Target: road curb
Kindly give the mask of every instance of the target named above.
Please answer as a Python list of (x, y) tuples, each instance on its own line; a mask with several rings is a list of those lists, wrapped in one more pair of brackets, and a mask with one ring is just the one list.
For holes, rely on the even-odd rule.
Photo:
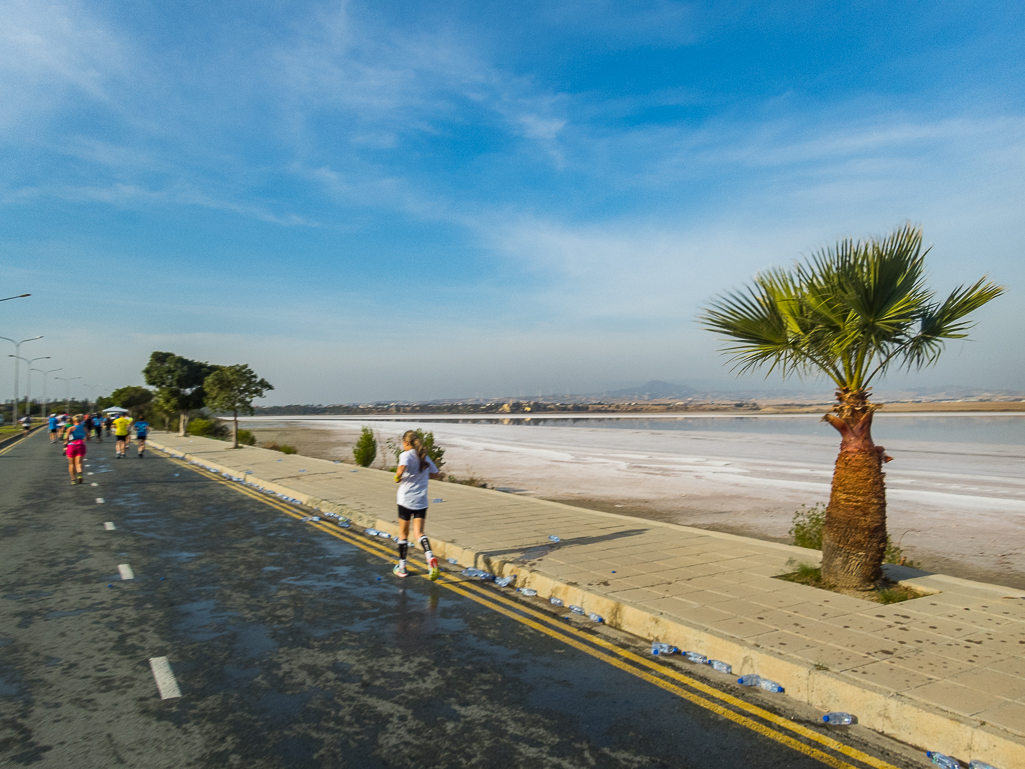
[[(737, 675), (756, 673), (784, 684), (788, 696), (823, 711), (834, 709), (836, 703), (843, 702), (845, 710), (857, 714), (860, 725), (914, 746), (962, 757), (977, 757), (1003, 769), (1025, 766), (1025, 736), (970, 717), (958, 715), (863, 681), (859, 682), (802, 660), (788, 658), (754, 644), (676, 620), (584, 589), (573, 583), (560, 582), (533, 568), (431, 537), (433, 549), (442, 559), (454, 558), (461, 566), (481, 568), (500, 576), (516, 576), (516, 586), (533, 588), (541, 598), (556, 598), (602, 616), (607, 625), (648, 640), (656, 640), (729, 662)], [(311, 495), (178, 450), (165, 447), (150, 436), (149, 446), (166, 454), (259, 486), (269, 491), (298, 500), (301, 504), (347, 517), (359, 525), (393, 534), (399, 531), (394, 520), (383, 520), (364, 510), (324, 500)]]

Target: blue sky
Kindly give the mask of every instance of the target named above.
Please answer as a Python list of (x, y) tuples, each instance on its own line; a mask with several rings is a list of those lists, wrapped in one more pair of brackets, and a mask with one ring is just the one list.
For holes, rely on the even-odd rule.
[[(21, 349), (105, 389), (141, 381), (140, 369), (155, 348), (217, 363), (247, 362), (278, 387), (268, 402), (330, 402), (598, 391), (657, 379), (730, 387), (761, 386), (760, 379), (735, 380), (694, 316), (713, 295), (743, 285), (758, 270), (792, 261), (841, 237), (880, 234), (908, 220), (924, 225), (934, 286), (942, 293), (986, 273), (1009, 292), (980, 313), (973, 343), (955, 343), (937, 369), (886, 383), (1021, 388), (1025, 366), (1022, 291), (1025, 287), (1025, 17), (1013, 3), (721, 3), (251, 2), (0, 2), (0, 263), (7, 295), (29, 291), (34, 297), (0, 304), (0, 336), (46, 336)], [(0, 365), (0, 397), (11, 397), (13, 372)]]

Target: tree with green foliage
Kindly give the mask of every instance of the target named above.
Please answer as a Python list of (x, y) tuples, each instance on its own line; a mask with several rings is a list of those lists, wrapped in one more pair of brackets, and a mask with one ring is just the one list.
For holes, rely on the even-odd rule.
[(149, 361), (143, 371), (146, 384), (157, 388), (156, 405), (164, 413), (177, 413), (179, 417), (179, 435), (185, 436), (188, 420), (191, 412), (203, 407), (205, 402), (204, 381), (217, 367), (205, 362), (194, 361), (169, 352), (157, 352), (152, 353)]
[(245, 364), (238, 364), (218, 368), (209, 375), (204, 382), (203, 387), (206, 393), (207, 405), (215, 410), (233, 413), (233, 447), (238, 449), (238, 415), (240, 411), (251, 416), (253, 412), (252, 401), (256, 398), (262, 398), (267, 391), (275, 389), (270, 383), (260, 377)]
[(968, 287), (960, 286), (941, 302), (927, 286), (921, 228), (906, 224), (885, 237), (861, 241), (846, 239), (788, 270), (777, 268), (755, 275), (754, 285), (716, 300), (701, 313), (703, 327), (729, 339), (724, 349), (741, 374), (767, 365), (769, 374), (778, 369), (783, 377), (825, 374), (836, 386), (837, 405), (822, 418), (842, 435), (822, 535), (822, 578), (843, 590), (870, 590), (882, 577), (881, 567), (887, 544), (883, 463), (891, 459), (871, 439), (872, 416), (880, 404), (870, 403), (870, 383), (892, 368), (914, 370), (936, 364), (948, 339), (964, 339), (972, 325), (966, 317), (1004, 292), (984, 277)]
[(369, 467), (375, 459), (377, 455), (377, 442), (373, 431), (367, 427), (363, 427), (360, 436), (353, 449), (353, 455), (357, 464), (362, 467)]
[(140, 386), (126, 386), (114, 390), (110, 396), (97, 398), (96, 407), (100, 410), (114, 406), (129, 409), (133, 416), (137, 416), (141, 409), (153, 401), (154, 395), (152, 391)]

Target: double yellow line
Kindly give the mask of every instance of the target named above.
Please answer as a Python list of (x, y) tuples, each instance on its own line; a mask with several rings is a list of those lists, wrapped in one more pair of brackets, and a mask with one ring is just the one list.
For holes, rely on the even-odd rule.
[(22, 436), (2, 449), (0, 449), (0, 456), (4, 455), (24, 441), (37, 433), (43, 431), (40, 429), (35, 429), (28, 434)]
[[(679, 672), (672, 667), (622, 648), (593, 633), (586, 633), (558, 618), (475, 582), (463, 581), (451, 582), (443, 578), (436, 585), (471, 600), (578, 650), (663, 689), (835, 769), (859, 769), (864, 766), (880, 769), (899, 769), (893, 765), (746, 701), (742, 700)], [(199, 467), (171, 457), (172, 461), (263, 503), (296, 519), (307, 517), (285, 503)], [(381, 542), (367, 539), (323, 522), (310, 522), (319, 530), (374, 555), (391, 561), (396, 553)], [(420, 566), (411, 564), (411, 571), (418, 574), (426, 572)]]

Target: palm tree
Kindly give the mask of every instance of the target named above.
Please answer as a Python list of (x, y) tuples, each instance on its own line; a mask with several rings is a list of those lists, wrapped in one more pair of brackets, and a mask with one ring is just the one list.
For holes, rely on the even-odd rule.
[(871, 440), (872, 417), (879, 404), (870, 403), (870, 384), (891, 368), (920, 369), (936, 363), (948, 339), (963, 339), (974, 324), (964, 319), (1004, 290), (983, 278), (969, 287), (960, 286), (940, 303), (926, 286), (921, 228), (906, 224), (884, 238), (856, 241), (847, 239), (818, 252), (789, 271), (777, 267), (754, 276), (754, 285), (716, 299), (704, 309), (699, 319), (704, 327), (730, 340), (722, 351), (729, 355), (739, 374), (767, 366), (769, 375), (777, 368), (783, 377), (826, 374), (835, 384), (837, 404), (824, 417), (841, 435), (823, 534), (822, 579), (844, 590), (870, 590), (882, 577), (881, 566), (886, 545), (886, 501), (882, 463), (891, 459)]

